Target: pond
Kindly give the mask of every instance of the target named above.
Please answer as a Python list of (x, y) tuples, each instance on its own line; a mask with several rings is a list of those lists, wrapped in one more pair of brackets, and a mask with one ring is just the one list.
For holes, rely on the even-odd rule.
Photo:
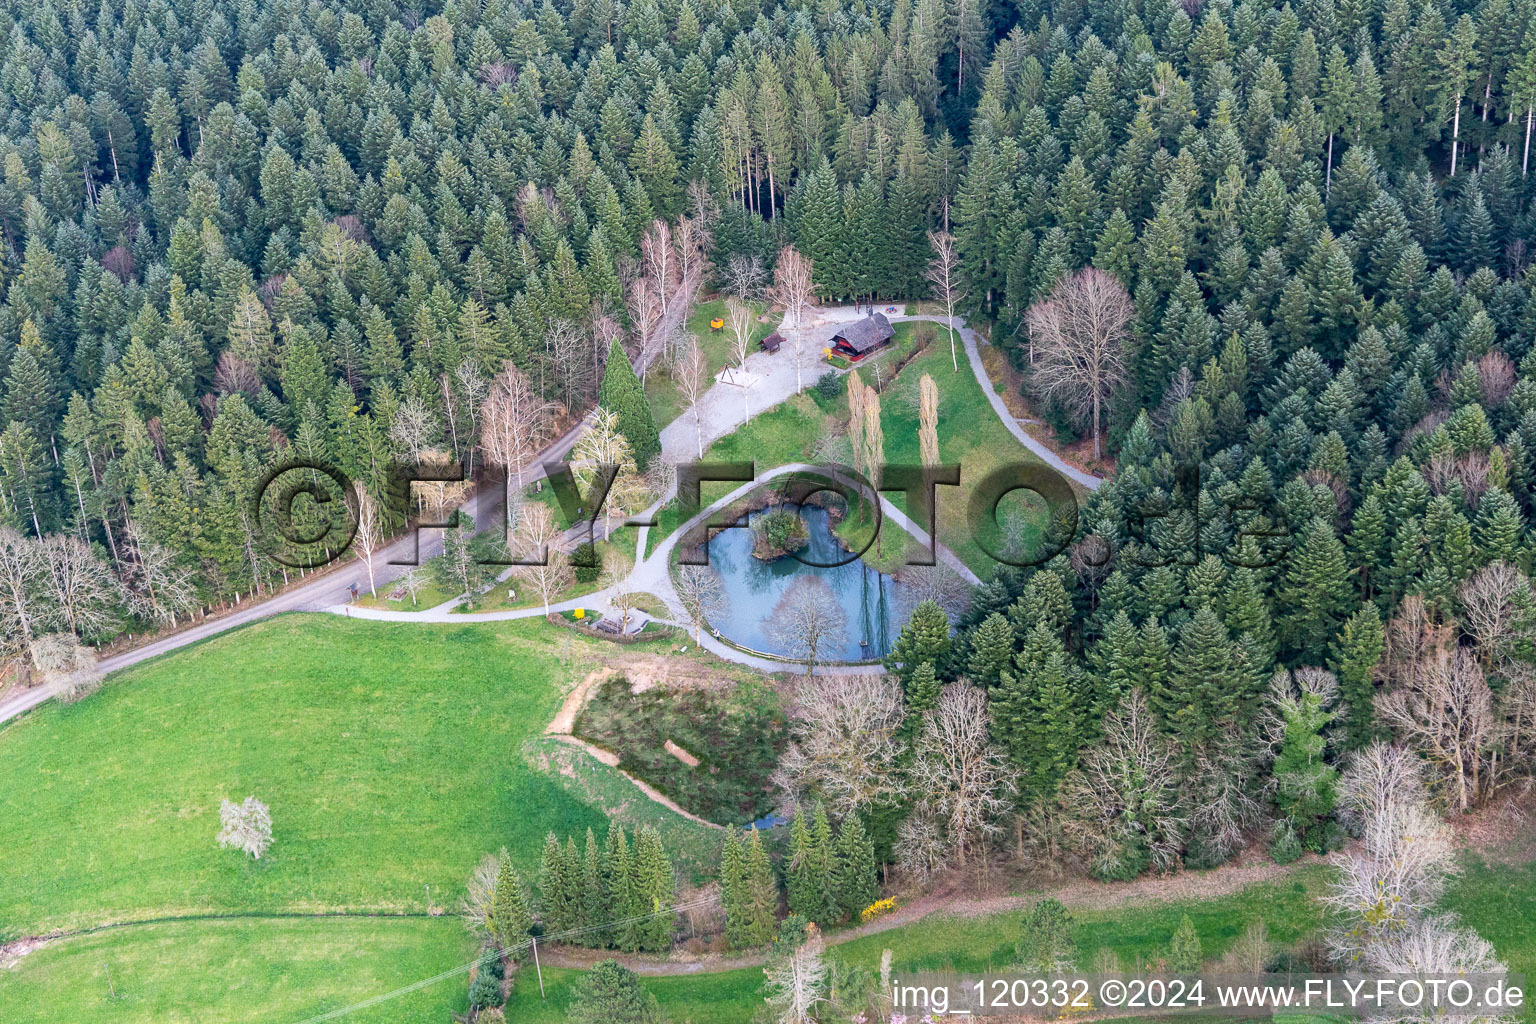
[[(857, 560), (831, 568), (807, 565), (791, 555), (767, 561), (752, 556), (753, 534), (749, 529), (732, 528), (718, 532), (709, 541), (709, 560), (722, 576), (729, 606), (722, 612), (711, 617), (711, 626), (733, 642), (760, 652), (783, 655), (791, 653), (768, 634), (767, 621), (790, 584), (803, 575), (817, 576), (826, 583), (842, 608), (845, 628), (822, 645), (817, 661), (856, 661), (878, 659), (887, 654), (910, 610), (906, 600), (905, 585)], [(798, 554), (806, 561), (825, 564), (848, 558), (848, 553), (833, 534), (826, 509), (808, 505), (799, 511), (809, 531), (809, 542)]]

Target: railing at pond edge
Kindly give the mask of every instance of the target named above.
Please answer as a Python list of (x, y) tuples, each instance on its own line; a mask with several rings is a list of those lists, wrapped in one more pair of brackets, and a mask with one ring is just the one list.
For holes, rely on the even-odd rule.
[[(807, 664), (807, 659), (795, 658), (754, 649), (733, 640), (713, 628), (707, 622), (703, 623), (714, 639), (741, 652), (775, 662), (802, 666)], [(883, 658), (859, 660), (818, 659), (812, 665), (842, 667), (883, 665)]]

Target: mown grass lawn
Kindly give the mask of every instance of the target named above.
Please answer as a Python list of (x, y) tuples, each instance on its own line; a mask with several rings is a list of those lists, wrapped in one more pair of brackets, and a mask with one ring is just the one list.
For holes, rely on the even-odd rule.
[(1536, 986), (1536, 861), (1514, 864), (1487, 862), (1479, 858), (1468, 858), (1463, 875), (1452, 885), (1444, 905), (1461, 916), (1464, 922), (1493, 944), (1511, 972), (1525, 975), (1527, 999), (1526, 1020), (1536, 1020), (1529, 1006), (1531, 990)]
[[(937, 488), (939, 539), (983, 579), (989, 576), (997, 564), (976, 541), (969, 522), (968, 502), (975, 487), (992, 471), (1010, 462), (1031, 463), (1038, 461), (999, 421), (965, 358), (956, 369), (942, 329), (916, 355), (906, 361), (894, 378), (886, 380), (880, 400), (884, 455), (889, 464), (920, 465), (918, 383), (925, 373), (933, 378), (939, 393), (937, 428), (941, 461), (961, 466), (961, 485)], [(755, 460), (759, 473), (785, 463), (816, 461), (815, 452), (824, 437), (845, 435), (848, 413), (846, 393), (832, 402), (807, 391), (754, 418), (752, 422), (714, 443), (705, 455), (708, 460), (735, 461)], [(897, 324), (896, 349), (881, 360), (887, 374), (914, 348), (918, 333), (931, 330), (934, 324), (906, 322)], [(1024, 553), (1037, 552), (1044, 519), (1043, 509), (1019, 501), (1022, 518), (1018, 540)], [(677, 527), (681, 510), (669, 505), (658, 517), (660, 528), (652, 531), (647, 543), (653, 546)], [(874, 365), (861, 364), (859, 374), (867, 385), (875, 383)], [(904, 495), (889, 491), (886, 496), (905, 512)], [(882, 552), (882, 564), (894, 561), (891, 551)]]
[[(84, 1020), (120, 1024), (293, 1024), (409, 985), (470, 961), (476, 954), (471, 938), (458, 918), (345, 918), (235, 919), (154, 923), (112, 929), (53, 943), (26, 956), (0, 982), (0, 1021), (35, 1024), (76, 1024)], [(348, 1024), (418, 1024), (423, 1021), (446, 1022), (466, 1008), (467, 976), (459, 975), (345, 1016)]]
[[(569, 688), (616, 648), (540, 622), (443, 625), (378, 623), (321, 615), (287, 615), (226, 635), (116, 676), (101, 692), (71, 707), (46, 706), (0, 731), (0, 817), (5, 833), (0, 904), (0, 938), (153, 917), (224, 912), (422, 911), (430, 888), (434, 904), (455, 907), (470, 871), (481, 855), (506, 844), (521, 868), (536, 870), (545, 833), (577, 834), (606, 827), (606, 815), (524, 759), (523, 744), (543, 731)], [(219, 802), (255, 794), (271, 808), (275, 843), (260, 862), (216, 846)]]

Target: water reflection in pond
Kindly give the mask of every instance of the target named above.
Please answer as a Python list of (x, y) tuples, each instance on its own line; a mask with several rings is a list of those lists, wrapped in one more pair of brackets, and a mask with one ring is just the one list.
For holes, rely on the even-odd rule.
[[(789, 654), (782, 644), (773, 639), (765, 622), (790, 584), (800, 575), (817, 575), (831, 590), (842, 608), (846, 626), (842, 635), (829, 638), (818, 653), (818, 660), (856, 661), (884, 657), (909, 613), (904, 584), (856, 560), (830, 569), (809, 565), (789, 555), (767, 562), (752, 556), (753, 534), (749, 529), (726, 529), (713, 536), (709, 543), (709, 563), (720, 572), (729, 602), (727, 610), (711, 617), (711, 625), (727, 638), (752, 649), (773, 654)], [(849, 557), (831, 531), (826, 509), (808, 506), (799, 512), (808, 526), (809, 542), (799, 553), (806, 562), (832, 563)]]

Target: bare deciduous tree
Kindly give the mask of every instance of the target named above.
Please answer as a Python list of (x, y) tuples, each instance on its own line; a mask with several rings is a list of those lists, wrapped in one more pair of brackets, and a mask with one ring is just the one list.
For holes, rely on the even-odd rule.
[(1162, 871), (1176, 864), (1186, 823), (1178, 812), (1179, 777), (1170, 745), (1158, 728), (1142, 691), (1133, 689), (1120, 706), (1105, 718), (1103, 738), (1084, 752), (1081, 765), (1064, 779), (1061, 791), (1068, 838), (1083, 851), (1100, 877), (1117, 877), (1127, 856), (1136, 857), (1144, 849), (1152, 867)]
[(654, 356), (665, 312), (663, 296), (658, 288), (645, 276), (639, 276), (630, 281), (626, 289), (626, 296), (630, 322), (635, 333), (639, 351), (638, 362), (642, 383), (648, 367)]
[(253, 796), (249, 796), (239, 805), (225, 798), (220, 804), (221, 829), (216, 839), (221, 847), (233, 847), (251, 855), (255, 859), (260, 859), (272, 843), (272, 822), (268, 807)]
[(588, 357), (592, 349), (591, 341), (584, 325), (564, 318), (549, 324), (544, 333), (545, 347), (557, 378), (562, 400), (567, 408), (582, 407), (595, 396), (598, 382), (593, 361)]
[[(741, 388), (743, 401), (744, 423), (750, 422), (749, 392), (745, 363), (750, 353), (754, 319), (752, 308), (749, 303), (736, 295), (727, 297), (727, 317), (732, 339), (731, 356), (737, 367), (737, 385)], [(762, 270), (759, 264), (758, 269), (760, 275)]]
[(61, 632), (42, 635), (31, 643), (30, 652), (33, 664), (44, 684), (55, 698), (65, 703), (73, 702), (93, 692), (100, 684), (101, 678), (96, 669), (96, 659), (91, 648), (81, 643), (73, 633)]
[(805, 680), (794, 695), (793, 736), (773, 776), (775, 784), (784, 792), (787, 803), (802, 804), (818, 798), (838, 820), (894, 797), (900, 792), (900, 747), (895, 735), (904, 714), (900, 686), (893, 678), (870, 676), (826, 676)]
[(787, 588), (765, 621), (765, 633), (789, 650), (790, 656), (805, 660), (807, 676), (811, 672), (825, 647), (846, 638), (846, 616), (836, 596), (827, 583), (818, 576), (798, 574)]
[(39, 619), (45, 614), (44, 582), (47, 571), (39, 544), (11, 527), (0, 527), (0, 634), (10, 649), (25, 649), (39, 634)]
[(912, 812), (897, 827), (897, 840), (893, 851), (897, 864), (903, 873), (919, 881), (925, 880), (940, 870), (948, 863), (952, 850), (945, 827), (928, 812)]
[(73, 535), (57, 534), (46, 537), (41, 544), (42, 559), (52, 599), (51, 603), (59, 623), (76, 636), (85, 639), (108, 633), (117, 622), (120, 603), (120, 588), (108, 565), (99, 558), (84, 541)]
[(639, 607), (641, 596), (634, 588), (629, 579), (628, 566), (615, 555), (611, 553), (605, 562), (600, 582), (607, 595), (606, 599), (609, 606), (618, 613), (621, 636), (628, 634), (629, 623), (635, 609)]
[(940, 459), (937, 431), (938, 401), (939, 397), (937, 386), (931, 376), (925, 373), (920, 379), (919, 426), (920, 457), (924, 466), (931, 467), (939, 465)]
[(1026, 315), (1031, 341), (1031, 385), (1040, 396), (1060, 403), (1091, 426), (1095, 459), (1102, 457), (1101, 430), (1103, 409), (1113, 395), (1127, 381), (1126, 350), (1127, 329), (1135, 310), (1124, 287), (1113, 275), (1089, 266), (1061, 279), (1046, 299), (1033, 305)]
[(424, 452), (428, 449), (437, 430), (437, 426), (431, 413), (420, 399), (413, 395), (403, 400), (397, 408), (391, 421), (389, 435), (396, 452), (404, 457), (413, 465), (419, 465), (422, 461)]
[(137, 616), (163, 626), (175, 626), (180, 615), (198, 607), (198, 597), (194, 579), (177, 564), (171, 550), (158, 545), (142, 543), (134, 531), (130, 530), (129, 558), (124, 581), (129, 606)]
[(417, 596), (428, 584), (425, 570), (417, 566), (408, 568), (395, 580), (397, 586), (404, 589), (411, 599), (414, 607), (417, 603)]
[(1504, 665), (1510, 658), (1517, 643), (1528, 638), (1529, 621), (1520, 608), (1529, 598), (1530, 583), (1523, 572), (1506, 562), (1494, 562), (1476, 571), (1459, 588), (1457, 595), (1462, 611), (1462, 624), (1476, 641), (1478, 654), (1485, 667), (1492, 670)]
[(360, 481), (354, 483), (357, 521), (357, 526), (353, 541), (364, 563), (368, 577), (370, 594), (377, 597), (374, 558), (384, 541), (384, 526), (378, 505)]
[(687, 344), (677, 368), (679, 390), (690, 408), (695, 428), (698, 458), (702, 461), (704, 453), (701, 398), (708, 389), (710, 377), (705, 356), (696, 338), (689, 334)]
[(802, 359), (804, 342), (803, 319), (814, 294), (813, 263), (790, 244), (781, 250), (775, 269), (774, 299), (785, 307), (784, 325), (787, 329), (792, 324), (793, 349), (796, 363), (797, 393), (803, 390)]
[(946, 322), (951, 348), (953, 370), (958, 372), (958, 359), (955, 341), (955, 305), (965, 299), (958, 273), (958, 252), (954, 236), (945, 231), (930, 231), (927, 236), (934, 255), (925, 271), (925, 277), (933, 288), (935, 296), (944, 304), (946, 311)]
[(536, 457), (547, 438), (552, 421), (553, 407), (536, 394), (526, 374), (508, 362), (503, 370), (492, 379), (482, 418), (482, 444), (491, 463), (516, 474), (516, 489), (522, 490), (524, 470)]
[(679, 567), (675, 585), (678, 595), (694, 624), (696, 644), (700, 642), (702, 626), (708, 618), (722, 614), (728, 605), (727, 597), (723, 581), (718, 571), (709, 566), (697, 565), (683, 565)]
[(1321, 900), (1340, 916), (1341, 924), (1328, 937), (1334, 957), (1344, 963), (1371, 963), (1376, 949), (1400, 936), (1437, 905), (1457, 867), (1454, 844), (1450, 831), (1423, 799), (1412, 754), (1379, 743), (1357, 754), (1343, 774), (1341, 787), (1347, 808), (1361, 831), (1360, 841), (1344, 858), (1338, 874)]
[(744, 302), (749, 302), (760, 294), (766, 281), (766, 274), (761, 257), (756, 255), (738, 254), (731, 257), (724, 268), (722, 276), (726, 292)]
[[(1380, 974), (1419, 976), (1468, 976), (1505, 974), (1509, 968), (1498, 957), (1492, 944), (1464, 925), (1452, 914), (1439, 914), (1421, 918), (1373, 945), (1365, 959), (1366, 969)], [(1413, 1000), (1419, 1005), (1392, 1005), (1396, 1000), (1371, 1011), (1365, 1018), (1373, 1024), (1414, 1024), (1431, 1021), (1441, 1024), (1513, 1024), (1522, 1017), (1517, 1013), (1501, 1013), (1489, 1008), (1470, 1006), (1463, 1010), (1445, 1006), (1441, 1000)]]
[(1443, 783), (1451, 789), (1456, 806), (1465, 812), (1484, 797), (1484, 768), (1494, 737), (1493, 697), (1481, 667), (1471, 651), (1460, 649), (1436, 651), (1411, 682), (1400, 683), (1377, 695), (1375, 702), (1378, 717), (1408, 746), (1418, 751), (1441, 773)]
[[(433, 521), (442, 521), (447, 514), (463, 502), (469, 491), (469, 480), (428, 480), (413, 481), (412, 488), (421, 511)], [(455, 463), (449, 453), (438, 449), (426, 448), (419, 451), (417, 465), (425, 466), (448, 467)]]
[(493, 903), (501, 858), (495, 853), (487, 853), (477, 864), (466, 884), (466, 894), (461, 903), (461, 912), (463, 920), (472, 933), (483, 938), (489, 937)]
[(945, 838), (961, 866), (967, 863), (967, 852), (983, 842), (986, 837), (1001, 830), (997, 820), (1008, 811), (1015, 788), (1006, 756), (990, 742), (986, 696), (983, 691), (962, 680), (945, 686), (933, 711), (927, 717), (915, 745), (910, 775), (920, 808), (943, 826)]
[(543, 602), (545, 616), (550, 615), (550, 602), (573, 584), (574, 575), (566, 553), (559, 548), (560, 531), (549, 508), (540, 503), (530, 503), (520, 517), (514, 541), (517, 556), (520, 561), (544, 563), (519, 566), (515, 570), (515, 575), (533, 587)]
[(766, 994), (765, 1000), (772, 1013), (775, 1024), (812, 1024), (817, 1019), (815, 1007), (825, 999), (828, 980), (828, 971), (824, 956), (824, 943), (816, 926), (812, 924), (807, 927), (806, 941), (791, 951), (772, 960), (764, 969)]
[(594, 414), (592, 423), (578, 440), (571, 453), (572, 472), (583, 492), (591, 493), (604, 466), (618, 467), (603, 507), (606, 540), (610, 534), (614, 519), (636, 513), (648, 504), (650, 492), (643, 478), (639, 475), (628, 439), (618, 430), (617, 413), (599, 407)]
[(1363, 832), (1369, 819), (1387, 813), (1388, 806), (1398, 803), (1421, 803), (1427, 800), (1420, 758), (1401, 747), (1378, 741), (1355, 753), (1340, 776), (1338, 810), (1340, 818), (1356, 832)]

